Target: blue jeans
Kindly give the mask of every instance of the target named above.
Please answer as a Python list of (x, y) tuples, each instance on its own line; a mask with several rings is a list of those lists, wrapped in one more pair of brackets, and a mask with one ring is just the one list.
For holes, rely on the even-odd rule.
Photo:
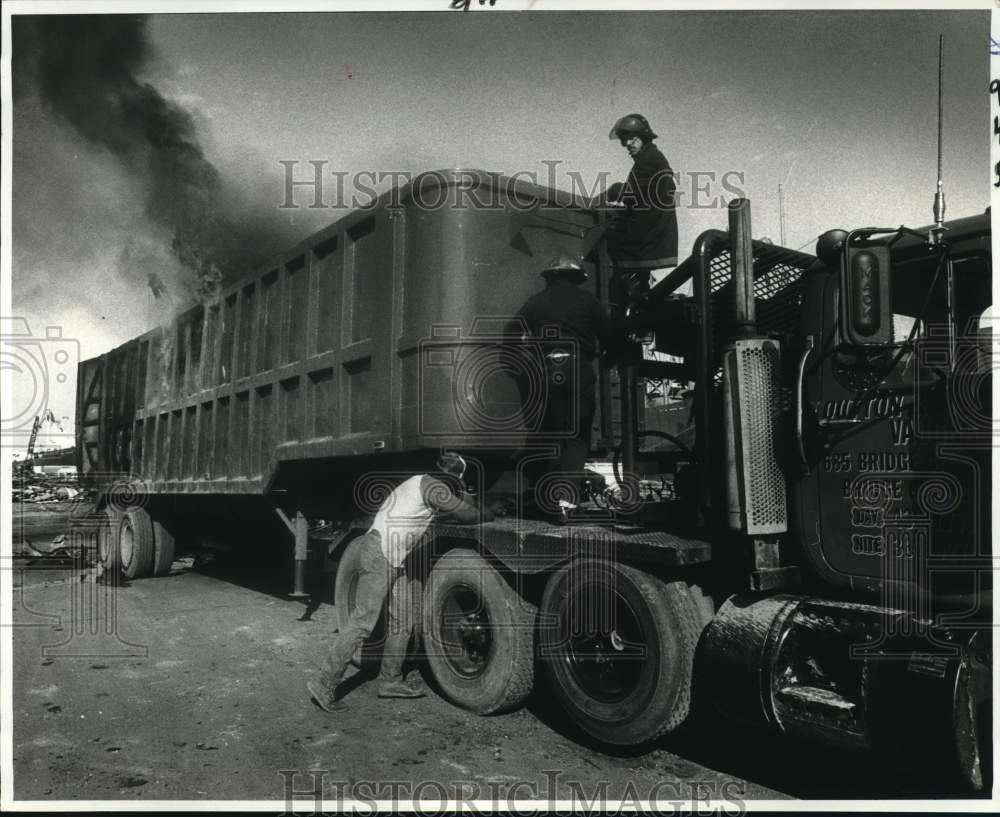
[(387, 607), (386, 630), (380, 674), (381, 680), (394, 680), (402, 678), (402, 666), (413, 629), (414, 599), (415, 583), (411, 581), (403, 567), (393, 568), (383, 555), (379, 533), (370, 531), (362, 536), (361, 565), (357, 583), (355, 606), (348, 620), (340, 623), (339, 632), (335, 634), (321, 678), (323, 684), (332, 692), (341, 682), (353, 655), (371, 634), (377, 624), (383, 609)]

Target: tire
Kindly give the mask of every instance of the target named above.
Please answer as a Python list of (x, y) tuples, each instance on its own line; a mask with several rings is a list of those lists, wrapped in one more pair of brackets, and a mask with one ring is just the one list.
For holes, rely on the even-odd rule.
[(444, 695), (458, 706), (482, 715), (509, 711), (521, 705), (531, 691), (534, 683), (534, 632), (537, 608), (519, 597), (498, 572), (478, 554), (468, 549), (454, 549), (445, 554), (432, 569), (425, 590), (423, 641), (426, 659), (433, 676)]
[(644, 744), (676, 729), (688, 717), (691, 700), (691, 680), (696, 646), (706, 618), (696, 593), (683, 582), (666, 583), (633, 567), (599, 560), (582, 560), (566, 566), (549, 578), (540, 609), (540, 638), (542, 663), (557, 698), (571, 719), (585, 732), (608, 745), (629, 746)]
[(98, 538), (98, 560), (104, 569), (105, 573), (119, 571), (120, 559), (120, 551), (119, 538), (122, 513), (111, 507), (107, 507), (98, 513), (103, 513), (104, 517), (101, 521)]
[(153, 568), (154, 544), (153, 523), (147, 511), (142, 508), (133, 508), (121, 513), (118, 538), (118, 556), (121, 572), (129, 579), (136, 579), (150, 576)]
[(152, 523), (153, 543), (153, 557), (151, 571), (151, 576), (160, 577), (168, 574), (172, 566), (175, 554), (175, 537), (161, 522), (155, 521)]
[[(337, 568), (334, 587), (334, 604), (337, 611), (338, 626), (342, 626), (350, 617), (354, 610), (358, 577), (361, 570), (361, 555), (364, 543), (364, 535), (355, 538), (346, 545), (340, 558)], [(377, 670), (380, 664), (385, 632), (385, 615), (383, 611), (371, 635), (350, 660), (354, 666), (365, 669)]]

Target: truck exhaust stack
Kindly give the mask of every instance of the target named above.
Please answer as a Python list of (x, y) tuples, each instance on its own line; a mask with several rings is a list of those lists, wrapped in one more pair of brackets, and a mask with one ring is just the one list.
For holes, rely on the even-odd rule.
[(737, 199), (730, 203), (730, 243), (735, 333), (723, 352), (723, 414), (726, 439), (726, 503), (728, 527), (732, 530), (754, 535), (784, 533), (787, 529), (787, 505), (785, 479), (776, 454), (776, 439), (779, 416), (780, 347), (777, 342), (757, 335), (754, 292), (754, 269), (749, 200)]

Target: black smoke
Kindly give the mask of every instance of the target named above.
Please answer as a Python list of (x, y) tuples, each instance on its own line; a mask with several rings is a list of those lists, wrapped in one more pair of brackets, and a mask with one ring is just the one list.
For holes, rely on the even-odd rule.
[[(278, 218), (274, 203), (267, 207), (258, 191), (241, 191), (227, 185), (214, 165), (204, 156), (193, 115), (140, 78), (154, 56), (145, 17), (124, 15), (52, 16), (13, 17), (12, 74), (15, 106), (27, 96), (36, 95), (44, 109), (94, 148), (109, 152), (141, 187), (146, 217), (168, 237), (169, 248), (188, 278), (181, 287), (194, 297), (211, 298), (222, 283), (240, 276), (299, 238)], [(133, 269), (138, 280), (158, 281), (160, 272)], [(156, 294), (163, 282), (151, 288)]]

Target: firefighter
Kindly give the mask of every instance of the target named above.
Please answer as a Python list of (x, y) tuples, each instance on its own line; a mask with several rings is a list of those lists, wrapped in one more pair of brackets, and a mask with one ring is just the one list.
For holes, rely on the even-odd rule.
[[(551, 442), (559, 451), (557, 463), (548, 472), (567, 475), (562, 485), (573, 485), (572, 495), (563, 498), (570, 506), (578, 503), (596, 407), (595, 373), (593, 363), (599, 348), (608, 352), (612, 338), (610, 320), (604, 307), (594, 295), (580, 286), (590, 277), (580, 264), (567, 254), (559, 254), (540, 273), (546, 280), (546, 288), (529, 298), (518, 313), (534, 342), (539, 343), (545, 370), (545, 404), (539, 428), (547, 442)], [(554, 497), (548, 497), (547, 505), (554, 505)]]
[(652, 141), (657, 138), (645, 117), (633, 112), (616, 121), (609, 134), (609, 139), (618, 139), (634, 162), (625, 185), (616, 185), (617, 190), (608, 197), (625, 207), (623, 212), (611, 221), (607, 234), (607, 248), (615, 270), (612, 280), (611, 296), (614, 303), (633, 307), (648, 290), (651, 274), (677, 266), (678, 232), (675, 202), (676, 185), (670, 163)]
[(418, 698), (426, 693), (407, 684), (403, 678), (402, 667), (413, 628), (413, 603), (410, 580), (404, 566), (407, 556), (425, 541), (432, 518), (438, 514), (445, 514), (458, 523), (472, 524), (493, 519), (490, 509), (480, 509), (463, 498), (462, 482), (467, 463), (459, 454), (445, 453), (437, 460), (437, 473), (416, 475), (399, 484), (382, 503), (369, 530), (363, 536), (361, 569), (357, 582), (357, 606), (346, 623), (342, 623), (329, 652), (321, 678), (307, 683), (307, 689), (314, 702), (323, 710), (332, 713), (345, 709), (346, 705), (337, 695), (337, 689), (353, 656), (373, 631), (388, 597), (387, 631), (379, 677), (378, 698)]

